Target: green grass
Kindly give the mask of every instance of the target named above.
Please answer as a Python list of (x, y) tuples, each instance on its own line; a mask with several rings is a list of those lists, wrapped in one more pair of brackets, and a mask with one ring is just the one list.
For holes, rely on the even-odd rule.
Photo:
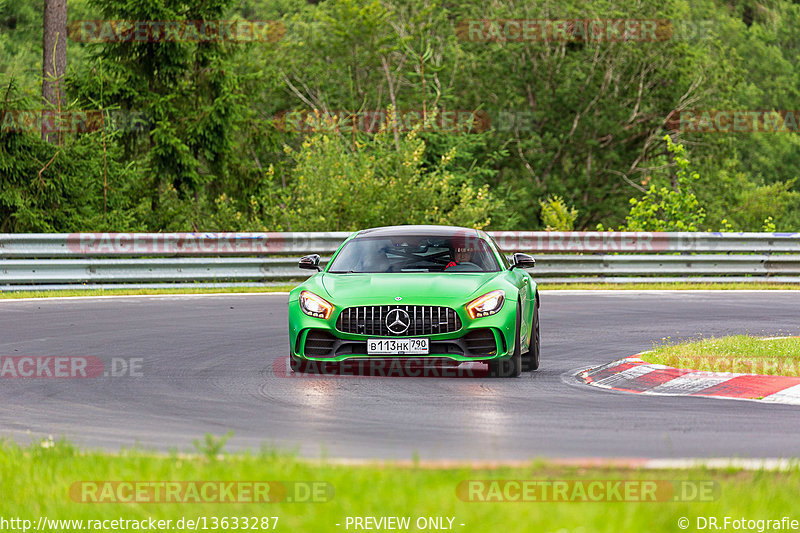
[(746, 335), (737, 335), (728, 337), (716, 338), (673, 344), (666, 338), (650, 352), (643, 355), (645, 361), (681, 368), (707, 371), (747, 373), (792, 376), (800, 376), (800, 337), (766, 340)]
[[(235, 293), (286, 292), (297, 286), (290, 283), (279, 286), (252, 287), (212, 288), (170, 288), (148, 289), (102, 289), (80, 288), (65, 290), (0, 292), (0, 299), (63, 297), (83, 296), (87, 297), (123, 295), (189, 294), (214, 294)], [(545, 280), (538, 283), (539, 290), (800, 290), (800, 284), (783, 284), (760, 282), (738, 283), (632, 283), (624, 284), (602, 283), (577, 283), (573, 284), (555, 283), (549, 283)]]
[(207, 288), (169, 288), (147, 289), (82, 289), (35, 291), (0, 292), (0, 299), (40, 298), (57, 297), (84, 297), (134, 295), (186, 294), (211, 294), (289, 292), (295, 285), (287, 285), (277, 286), (247, 287)]
[[(114, 454), (78, 449), (65, 442), (46, 441), (23, 447), (9, 442), (0, 443), (0, 517), (18, 517), (37, 521), (40, 515), (52, 519), (168, 519), (234, 516), (278, 516), (278, 531), (346, 531), (344, 524), (347, 516), (444, 516), (455, 517), (454, 531), (554, 532), (559, 531), (610, 532), (678, 531), (677, 519), (687, 516), (693, 525), (700, 516), (766, 518), (796, 515), (797, 496), (800, 492), (800, 467), (781, 472), (693, 469), (683, 470), (658, 470), (568, 467), (533, 461), (529, 466), (488, 469), (458, 468), (426, 468), (385, 463), (363, 466), (339, 466), (323, 461), (307, 461), (269, 450), (251, 454), (223, 455), (221, 459), (214, 459), (216, 452), (191, 456), (174, 454), (160, 455), (134, 450)], [(317, 503), (84, 503), (69, 490), (73, 484), (88, 481), (284, 481), (323, 482), (331, 484), (335, 495), (330, 501)], [(491, 503), (463, 501), (455, 491), (463, 480), (610, 480), (685, 481), (713, 486), (713, 497), (705, 501), (613, 502), (513, 502)]]
[(643, 283), (596, 283), (552, 284), (544, 280), (537, 280), (538, 287), (542, 290), (648, 290), (800, 290), (800, 284), (791, 284), (760, 282), (707, 283), (691, 282), (665, 282)]

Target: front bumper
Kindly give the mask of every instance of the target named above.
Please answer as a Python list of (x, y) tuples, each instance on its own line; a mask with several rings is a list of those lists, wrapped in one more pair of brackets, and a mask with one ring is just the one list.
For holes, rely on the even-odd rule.
[[(473, 320), (467, 314), (465, 309), (456, 309), (461, 322), (461, 328), (450, 333), (422, 335), (385, 336), (345, 333), (336, 329), (336, 320), (341, 309), (337, 309), (327, 320), (308, 316), (301, 311), (296, 300), (290, 304), (290, 347), (294, 358), (315, 361), (345, 361), (349, 359), (424, 358), (452, 360), (460, 362), (485, 361), (509, 357), (514, 349), (516, 322), (516, 307), (513, 302), (506, 302), (500, 312), (494, 315)], [(429, 341), (429, 355), (414, 354), (404, 355), (367, 355), (366, 343), (368, 338), (404, 338), (409, 337), (427, 337)]]

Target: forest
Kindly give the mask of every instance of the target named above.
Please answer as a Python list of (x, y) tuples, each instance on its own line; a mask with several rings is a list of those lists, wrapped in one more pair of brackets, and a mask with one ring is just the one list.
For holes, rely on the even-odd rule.
[(526, 1), (360, 0), (67, 0), (66, 67), (57, 103), (43, 99), (43, 0), (0, 0), (0, 232), (349, 231), (372, 226), (412, 223), (451, 224), (501, 230), (800, 231), (800, 0)]

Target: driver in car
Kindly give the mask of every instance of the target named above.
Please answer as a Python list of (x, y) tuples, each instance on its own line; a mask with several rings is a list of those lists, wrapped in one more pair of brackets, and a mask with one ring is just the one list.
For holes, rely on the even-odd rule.
[(474, 245), (469, 238), (461, 238), (455, 237), (452, 243), (452, 260), (445, 266), (445, 270), (449, 272), (455, 272), (459, 271), (466, 272), (478, 272), (483, 271), (481, 267), (472, 261), (475, 252)]

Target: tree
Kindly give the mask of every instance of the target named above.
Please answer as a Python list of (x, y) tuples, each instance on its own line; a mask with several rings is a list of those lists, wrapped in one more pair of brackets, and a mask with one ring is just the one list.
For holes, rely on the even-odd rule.
[[(42, 95), (45, 108), (43, 119), (53, 116), (53, 110), (60, 110), (64, 99), (63, 80), (66, 68), (67, 6), (66, 0), (44, 0), (43, 33)], [(42, 139), (51, 142), (57, 141), (60, 137), (48, 129), (47, 120), (42, 120)]]

